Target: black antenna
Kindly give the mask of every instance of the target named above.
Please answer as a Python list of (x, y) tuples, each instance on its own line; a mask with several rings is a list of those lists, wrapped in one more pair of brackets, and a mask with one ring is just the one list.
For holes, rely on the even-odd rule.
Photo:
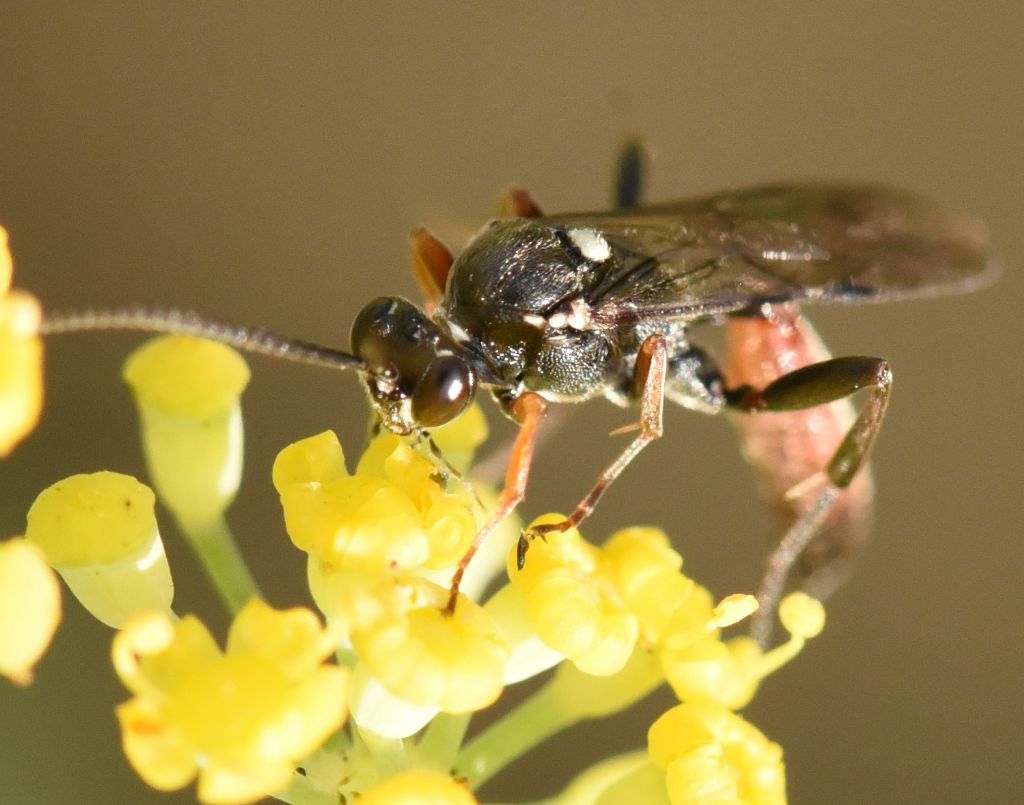
[(93, 331), (130, 331), (184, 335), (220, 342), (247, 353), (334, 369), (353, 369), (365, 372), (365, 362), (347, 352), (273, 334), (263, 329), (254, 329), (205, 318), (192, 311), (135, 306), (117, 308), (101, 308), (45, 313), (40, 332), (44, 336)]

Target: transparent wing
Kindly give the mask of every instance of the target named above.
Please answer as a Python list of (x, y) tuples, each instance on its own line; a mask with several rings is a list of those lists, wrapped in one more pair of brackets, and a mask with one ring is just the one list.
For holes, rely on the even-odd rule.
[(600, 231), (612, 247), (612, 257), (587, 276), (585, 297), (591, 309), (591, 319), (600, 326), (616, 326), (653, 318), (697, 319), (752, 307), (765, 302), (799, 301), (826, 302), (880, 301), (969, 290), (987, 283), (998, 274), (985, 229), (976, 221), (946, 212), (929, 201), (906, 192), (880, 186), (831, 183), (794, 183), (759, 187), (685, 201), (609, 213), (552, 216), (543, 220), (563, 228), (590, 227)]

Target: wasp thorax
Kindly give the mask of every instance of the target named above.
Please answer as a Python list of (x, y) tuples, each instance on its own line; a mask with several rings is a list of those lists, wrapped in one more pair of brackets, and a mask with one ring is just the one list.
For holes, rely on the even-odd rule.
[(355, 319), (351, 334), (352, 351), (366, 364), (365, 384), (384, 425), (396, 433), (406, 433), (421, 427), (435, 427), (451, 421), (464, 411), (475, 393), (475, 378), (471, 369), (459, 353), (459, 348), (415, 305), (401, 298), (381, 297), (369, 302)]

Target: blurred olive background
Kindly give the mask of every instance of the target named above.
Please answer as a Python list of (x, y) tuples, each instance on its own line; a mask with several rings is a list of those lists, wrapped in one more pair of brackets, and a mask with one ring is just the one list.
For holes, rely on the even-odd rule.
[[(1021, 710), (1021, 265), (1024, 260), (1024, 70), (1021, 5), (995, 2), (457, 4), (6, 2), (0, 20), (0, 222), (10, 230), (17, 282), (54, 308), (144, 301), (187, 307), (328, 344), (347, 345), (349, 321), (374, 294), (417, 295), (407, 267), (406, 233), (427, 223), (456, 245), (489, 217), (496, 194), (512, 183), (527, 186), (548, 211), (606, 206), (613, 152), (627, 134), (644, 136), (657, 153), (649, 197), (662, 199), (780, 178), (819, 176), (878, 180), (915, 189), (987, 220), (1008, 270), (998, 286), (969, 296), (893, 305), (817, 309), (813, 317), (836, 352), (885, 355), (896, 372), (896, 391), (874, 459), (879, 489), (875, 535), (853, 583), (831, 601), (829, 628), (792, 667), (769, 681), (747, 713), (786, 753), (792, 803), (1012, 803), (1020, 800)], [(112, 705), (125, 697), (107, 661), (111, 634), (67, 599), (65, 621), (33, 687), (22, 691), (0, 681), (0, 803), (191, 802), (194, 792), (160, 796), (141, 785), (121, 755)], [(632, 467), (585, 529), (597, 541), (622, 524), (666, 524), (692, 573), (720, 594), (753, 589), (770, 531), (728, 423), (671, 409), (665, 437)], [(144, 476), (131, 402), (118, 374), (134, 336), (62, 337), (48, 346), (48, 404), (39, 430), (0, 467), (0, 535), (19, 533), (35, 493), (64, 475), (107, 468)], [(273, 604), (303, 603), (304, 562), (285, 537), (268, 470), (277, 450), (289, 441), (332, 427), (356, 455), (368, 414), (355, 378), (256, 359), (247, 405), (247, 479), (230, 519)], [(618, 447), (606, 434), (630, 415), (596, 401), (578, 408), (539, 460), (525, 513), (570, 508)], [(643, 744), (647, 726), (670, 701), (664, 695), (637, 712), (537, 750), (484, 794), (490, 800), (541, 798), (593, 759)], [(222, 636), (226, 620), (164, 515), (180, 610), (201, 612)]]

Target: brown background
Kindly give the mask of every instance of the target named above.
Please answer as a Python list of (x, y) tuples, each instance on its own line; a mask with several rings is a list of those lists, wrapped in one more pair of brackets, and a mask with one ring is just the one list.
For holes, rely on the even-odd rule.
[[(890, 306), (820, 309), (814, 317), (836, 351), (885, 355), (896, 369), (896, 393), (875, 459), (879, 490), (876, 536), (854, 582), (831, 603), (829, 629), (795, 665), (767, 683), (749, 715), (785, 748), (793, 803), (1018, 803), (1021, 746), (1021, 264), (1024, 260), (1024, 71), (1021, 6), (1014, 2), (617, 4), (7, 3), (0, 14), (0, 221), (11, 231), (18, 285), (35, 291), (49, 307), (148, 301), (191, 307), (323, 342), (346, 344), (349, 323), (362, 302), (380, 293), (416, 294), (405, 264), (406, 231), (426, 222), (456, 241), (485, 221), (496, 193), (513, 181), (526, 185), (548, 210), (605, 205), (612, 152), (623, 135), (642, 134), (658, 151), (650, 196), (665, 198), (784, 177), (829, 176), (874, 179), (911, 187), (988, 220), (1008, 269), (999, 286), (973, 296)], [(64, 624), (33, 688), (22, 692), (0, 682), (0, 800), (5, 804), (193, 801), (192, 791), (169, 799), (145, 790), (120, 756), (111, 705), (124, 696), (107, 665), (110, 631), (91, 621), (69, 600)], [(670, 410), (667, 436), (631, 469), (586, 530), (596, 540), (621, 525), (644, 521), (668, 525), (691, 571), (721, 594), (752, 587), (762, 553), (766, 524), (727, 423)], [(36, 492), (69, 473), (109, 468), (142, 475), (134, 416), (117, 372), (131, 337), (91, 336), (54, 341), (48, 356), (49, 401), (41, 428), (0, 469), (0, 534), (16, 533)], [(276, 605), (303, 601), (301, 558), (284, 538), (268, 466), (283, 443), (333, 426), (355, 454), (367, 411), (353, 378), (256, 360), (247, 408), (247, 481), (231, 519), (262, 583)], [(626, 420), (622, 412), (599, 402), (581, 407), (540, 461), (527, 512), (568, 508), (615, 450), (604, 434)], [(546, 746), (491, 789), (491, 800), (548, 795), (584, 761), (640, 744), (664, 697), (639, 714), (585, 731), (587, 739)], [(180, 611), (206, 612), (219, 631), (225, 623), (196, 568), (167, 524)]]

